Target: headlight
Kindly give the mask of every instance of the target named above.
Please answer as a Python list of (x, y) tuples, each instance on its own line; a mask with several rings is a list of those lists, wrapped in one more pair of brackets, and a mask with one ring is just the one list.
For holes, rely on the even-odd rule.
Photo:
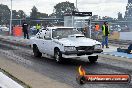
[(95, 49), (101, 49), (101, 45), (97, 44), (99, 45), (95, 45)]
[(76, 48), (73, 46), (65, 46), (64, 49), (66, 51), (76, 51)]

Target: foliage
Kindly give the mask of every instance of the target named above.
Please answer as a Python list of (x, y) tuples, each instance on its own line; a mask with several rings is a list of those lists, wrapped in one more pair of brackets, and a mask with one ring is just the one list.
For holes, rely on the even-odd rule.
[(65, 13), (70, 13), (75, 10), (75, 8), (74, 3), (71, 3), (67, 1), (66, 2), (62, 2), (57, 4), (54, 6), (54, 10), (55, 12), (54, 13), (57, 18), (63, 18)]
[[(6, 5), (0, 4), (0, 25), (7, 25), (8, 24), (9, 26), (10, 16), (10, 10), (8, 6)], [(13, 19), (22, 19), (26, 17), (26, 15), (23, 10), (19, 10), (18, 13), (16, 10), (12, 10), (12, 13), (13, 25), (17, 25), (21, 23), (20, 22)]]
[[(38, 22), (37, 20), (44, 18), (47, 18), (48, 16), (48, 14), (44, 13), (38, 12), (38, 10), (34, 5), (32, 9), (31, 8), (30, 19), (31, 22), (29, 23), (32, 25), (36, 25)], [(41, 22), (39, 22), (39, 23), (40, 23)]]
[(0, 4), (0, 24), (9, 24), (10, 14), (10, 10), (7, 5)]
[(32, 9), (31, 8), (30, 18), (33, 19), (37, 19), (37, 16), (38, 10), (34, 5)]
[(16, 13), (18, 13), (18, 18), (22, 19), (26, 17), (26, 15), (23, 10), (20, 10)]

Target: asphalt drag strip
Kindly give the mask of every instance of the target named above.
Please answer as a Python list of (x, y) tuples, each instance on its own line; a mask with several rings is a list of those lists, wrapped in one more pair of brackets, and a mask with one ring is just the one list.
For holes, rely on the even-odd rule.
[[(132, 88), (132, 84), (131, 83), (129, 84), (88, 84), (87, 86), (87, 84), (80, 86), (76, 81), (76, 77), (78, 73), (78, 68), (81, 64), (82, 65), (84, 69), (85, 69), (87, 73), (98, 74), (115, 74), (120, 73), (118, 74), (123, 74), (130, 73), (128, 74), (132, 75), (132, 63), (125, 62), (121, 61), (113, 60), (106, 58), (99, 58), (98, 62), (94, 64), (91, 64), (85, 60), (84, 61), (76, 60), (72, 60), (70, 59), (68, 60), (69, 62), (65, 64), (59, 64), (57, 63), (53, 60), (47, 57), (37, 58), (34, 57), (31, 49), (21, 47), (8, 44), (4, 43), (0, 43), (0, 46), (3, 45), (3, 47), (0, 47), (0, 54), (1, 54), (7, 57), (17, 63), (24, 65), (26, 68), (31, 69), (32, 69), (37, 72), (50, 78), (69, 85), (75, 88)], [(4, 46), (4, 50), (3, 48)], [(84, 59), (83, 57), (82, 59)], [(18, 60), (19, 59), (21, 60)]]

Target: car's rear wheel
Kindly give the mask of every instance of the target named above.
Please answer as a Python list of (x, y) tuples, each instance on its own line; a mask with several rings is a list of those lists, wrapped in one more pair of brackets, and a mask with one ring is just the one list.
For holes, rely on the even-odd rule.
[(42, 53), (41, 53), (36, 45), (34, 45), (33, 48), (33, 52), (35, 57), (41, 57), (42, 55)]
[(55, 49), (54, 53), (54, 57), (57, 63), (62, 63), (63, 61), (62, 53), (61, 53), (59, 49)]
[(98, 56), (99, 55), (95, 56), (89, 56), (88, 58), (90, 63), (94, 63), (97, 62)]

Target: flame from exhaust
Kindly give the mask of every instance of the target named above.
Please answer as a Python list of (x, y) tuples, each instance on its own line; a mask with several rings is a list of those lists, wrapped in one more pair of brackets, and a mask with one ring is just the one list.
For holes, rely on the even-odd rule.
[(79, 68), (79, 72), (80, 76), (82, 76), (86, 75), (86, 72), (85, 71), (82, 67), (81, 65)]

